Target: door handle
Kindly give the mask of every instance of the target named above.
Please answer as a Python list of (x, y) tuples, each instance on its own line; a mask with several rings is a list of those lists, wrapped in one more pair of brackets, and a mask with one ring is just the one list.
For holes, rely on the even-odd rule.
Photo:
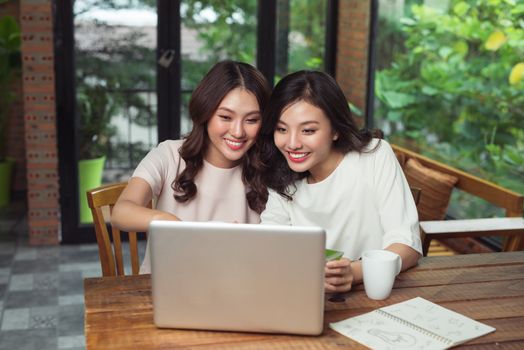
[(165, 51), (164, 51), (158, 60), (158, 64), (163, 67), (165, 68), (169, 68), (175, 57), (175, 50), (170, 49)]

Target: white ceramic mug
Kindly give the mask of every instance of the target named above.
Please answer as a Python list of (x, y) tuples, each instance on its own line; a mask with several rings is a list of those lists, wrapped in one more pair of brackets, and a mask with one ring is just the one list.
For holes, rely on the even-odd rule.
[(362, 255), (362, 260), (363, 280), (366, 293), (370, 299), (379, 300), (386, 299), (390, 294), (396, 277), (399, 273), (401, 269), (402, 263), (401, 257), (397, 254), (387, 250), (367, 250)]

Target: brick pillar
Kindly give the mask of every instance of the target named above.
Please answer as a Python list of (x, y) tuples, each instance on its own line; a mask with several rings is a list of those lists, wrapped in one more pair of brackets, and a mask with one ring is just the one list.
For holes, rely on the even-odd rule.
[(56, 134), (54, 64), (52, 6), (52, 0), (20, 0), (20, 18), (22, 30), (23, 92), (26, 149), (29, 243), (35, 245), (45, 245), (58, 244), (60, 232), (60, 215), (58, 171), (58, 158)]
[[(366, 109), (366, 98), (367, 82), (369, 34), (370, 12), (371, 0), (339, 0), (339, 6), (337, 55), (337, 64), (336, 71), (337, 81), (343, 90), (347, 99), (364, 113)], [(364, 119), (359, 119), (359, 122), (364, 123)]]
[[(7, 135), (6, 152), (7, 156), (14, 159), (16, 163), (14, 170), (13, 182), (12, 187), (15, 191), (24, 191), (26, 188), (26, 173), (25, 150), (25, 139), (23, 114), (22, 91), (22, 82), (21, 78), (15, 78), (11, 88), (16, 97), (11, 106), (6, 127), (8, 131)], [(0, 10), (1, 16), (7, 15), (12, 16), (19, 21), (19, 5), (18, 1), (10, 1), (0, 5)]]

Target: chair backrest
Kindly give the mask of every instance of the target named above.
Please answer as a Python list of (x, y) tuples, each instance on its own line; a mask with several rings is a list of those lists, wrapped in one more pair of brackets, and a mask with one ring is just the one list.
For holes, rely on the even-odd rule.
[(410, 187), (410, 189), (414, 199), (416, 206), (419, 203), (422, 190), (420, 188), (416, 187)]
[[(98, 243), (100, 260), (103, 276), (122, 276), (125, 274), (123, 261), (121, 231), (111, 225), (111, 237), (108, 231), (104, 212), (111, 214), (114, 206), (127, 183), (107, 184), (86, 192), (88, 204), (92, 213), (97, 242)], [(136, 232), (128, 232), (132, 272), (133, 276), (139, 274), (139, 258)]]

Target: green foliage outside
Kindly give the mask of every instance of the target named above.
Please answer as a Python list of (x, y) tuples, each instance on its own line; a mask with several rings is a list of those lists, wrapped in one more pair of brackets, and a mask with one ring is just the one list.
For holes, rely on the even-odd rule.
[[(191, 62), (188, 58), (182, 57), (183, 77), (182, 86), (193, 88), (209, 68), (215, 63), (226, 58), (256, 64), (257, 0), (187, 0), (182, 2), (181, 9), (181, 17), (183, 25), (198, 32), (198, 39), (202, 46), (201, 50), (202, 62)], [(301, 69), (323, 69), (326, 1), (313, 0), (288, 0), (289, 11), (288, 25), (277, 26), (277, 31), (283, 31), (284, 36), (298, 37), (296, 41), (291, 40), (284, 49), (288, 54), (287, 65), (283, 71), (291, 72)], [(205, 10), (215, 14), (210, 19), (201, 15)]]
[[(524, 193), (524, 63), (524, 3), (510, 0), (475, 0), (465, 1), (451, 0), (448, 12), (442, 13), (423, 5), (412, 5), (411, 17), (403, 19), (399, 27), (382, 19), (388, 29), (383, 37), (379, 37), (378, 47), (387, 46), (386, 40), (397, 39), (390, 53), (392, 57), (390, 66), (382, 62), (376, 74), (376, 96), (379, 102), (375, 112), (375, 119), (383, 118), (378, 125), (390, 133), (394, 142), (406, 145), (428, 155), (520, 193)], [(490, 211), (484, 203), (475, 202), (463, 209), (457, 216), (483, 216)]]
[(20, 28), (15, 19), (11, 16), (4, 16), (0, 18), (0, 109), (0, 161), (5, 160), (6, 156), (7, 128), (7, 121), (9, 114), (11, 103), (15, 100), (16, 96), (12, 92), (11, 86), (13, 79), (20, 75), (21, 64), (20, 51)]
[(326, 25), (326, 1), (312, 0), (290, 0), (290, 30), (301, 34), (304, 40), (299, 44), (290, 44), (289, 60), (287, 72), (290, 73), (303, 69), (324, 70), (325, 35)]
[[(186, 0), (181, 3), (181, 19), (184, 26), (197, 30), (199, 42), (203, 45), (201, 52), (202, 58), (214, 63), (225, 58), (254, 63), (256, 47), (256, 22), (257, 0), (208, 0), (204, 1), (194, 0)], [(203, 13), (209, 13), (209, 16), (204, 16)]]

